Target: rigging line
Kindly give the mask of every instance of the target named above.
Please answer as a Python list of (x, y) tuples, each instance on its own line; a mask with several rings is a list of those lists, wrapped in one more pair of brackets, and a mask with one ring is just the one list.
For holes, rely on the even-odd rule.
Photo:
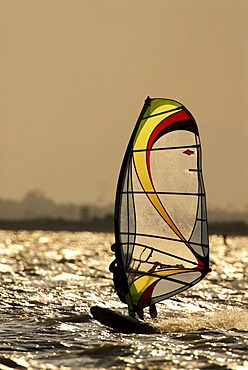
[(149, 261), (145, 260), (138, 259), (136, 258), (132, 258), (132, 260), (138, 262), (142, 263), (153, 264), (154, 266), (154, 262)]
[[(167, 280), (178, 283), (184, 285), (188, 286), (192, 286), (192, 284), (184, 281), (178, 280), (174, 278), (171, 277), (158, 275), (154, 273), (151, 273), (143, 271), (128, 270), (127, 272), (130, 273), (143, 276), (150, 276), (165, 280)], [(190, 272), (189, 273), (195, 272), (194, 271), (189, 271), (189, 269), (185, 269), (185, 271), (180, 273)], [(181, 274), (179, 273), (175, 273), (174, 275)]]
[(182, 106), (178, 107), (168, 110), (154, 114), (148, 116), (144, 116), (142, 119), (142, 120), (157, 116), (162, 115), (166, 113), (179, 111), (183, 110), (187, 110), (183, 107), (185, 106)]
[[(194, 225), (192, 229), (191, 233), (189, 237), (189, 239), (190, 241), (192, 237), (193, 239), (194, 232), (195, 234), (196, 227), (198, 224), (197, 216), (199, 211), (199, 205), (203, 196), (199, 197), (198, 197), (197, 203), (196, 216), (194, 223)], [(197, 168), (199, 168), (199, 161), (200, 149), (197, 148)], [(198, 172), (197, 176), (198, 178), (198, 190), (199, 192), (203, 189), (200, 188), (199, 180), (199, 177), (200, 173)], [(200, 229), (202, 234), (202, 221), (200, 224)], [(201, 242), (202, 244), (202, 235), (200, 240)], [(195, 138), (197, 141), (197, 138), (195, 134)], [(204, 250), (203, 253), (204, 255)]]
[[(129, 252), (129, 248), (130, 234), (129, 230), (130, 231), (129, 214), (129, 198), (127, 194), (126, 198), (127, 206), (127, 218), (128, 234), (128, 254)], [(127, 190), (129, 187), (129, 182), (130, 172), (130, 168), (129, 166), (127, 173), (126, 183), (127, 185)], [(124, 260), (123, 263), (124, 265)]]
[[(208, 225), (207, 221), (206, 204), (206, 196), (201, 198), (200, 198), (198, 202), (201, 206), (201, 215), (200, 215), (202, 219), (205, 218), (206, 218), (206, 231), (208, 236)], [(202, 170), (198, 175), (199, 186), (200, 190), (205, 192), (205, 188), (204, 184)], [(198, 164), (198, 168), (202, 168), (202, 154), (201, 150), (196, 150), (200, 153), (197, 154), (199, 154), (197, 158)], [(201, 236), (201, 241), (203, 241), (204, 236), (202, 231)], [(203, 222), (201, 225), (201, 232), (203, 229)], [(199, 141), (200, 143), (200, 139), (199, 137)], [(205, 251), (204, 254), (205, 256)]]
[(194, 172), (202, 172), (202, 170), (200, 169), (189, 169), (189, 171)]
[[(135, 245), (143, 247), (151, 250), (165, 255), (176, 259), (182, 261), (192, 264), (196, 266), (198, 266), (198, 263), (195, 262), (179, 256), (177, 256), (171, 253), (159, 250), (160, 249), (155, 248), (145, 245), (144, 245), (140, 243), (135, 243)], [(128, 243), (122, 243), (122, 245), (126, 245)]]
[[(137, 267), (136, 266), (137, 270), (141, 265), (142, 262), (141, 257), (144, 252), (145, 252), (145, 248), (141, 253), (140, 255), (140, 259), (139, 260), (137, 259), (136, 261), (140, 262), (139, 263)], [(134, 260), (131, 256), (130, 262), (132, 258)]]
[[(145, 261), (146, 262), (148, 263), (148, 260), (152, 257), (154, 249), (151, 249), (150, 252)], [(150, 263), (150, 262), (149, 261), (149, 263)]]
[[(132, 196), (130, 197), (132, 202), (133, 212), (133, 218), (134, 216), (133, 223), (132, 223), (134, 228), (134, 232), (135, 234), (132, 241), (131, 246), (129, 244), (127, 250), (126, 267), (129, 266), (132, 256), (133, 248), (135, 244), (136, 234), (136, 213), (134, 197), (133, 190), (133, 174), (132, 170), (133, 164), (133, 158), (130, 153), (129, 167), (128, 171), (130, 178), (130, 184)], [(128, 213), (128, 223), (130, 226), (130, 213)], [(127, 195), (127, 202), (129, 198)]]
[(156, 194), (173, 195), (182, 195), (199, 196), (203, 196), (206, 194), (204, 193), (199, 193), (181, 192), (170, 192), (152, 191), (132, 191), (134, 192), (128, 191), (124, 191), (121, 193), (126, 194)]
[[(203, 193), (202, 196), (198, 198), (197, 205), (196, 215), (198, 215), (199, 210), (201, 210), (201, 219), (202, 217), (202, 206), (200, 209), (200, 204), (202, 203), (202, 199), (205, 199), (203, 198), (207, 196), (204, 193), (205, 193), (205, 189), (201, 187), (201, 181), (202, 173), (198, 171), (197, 173), (198, 181), (198, 191)], [(201, 156), (202, 156), (200, 140), (199, 135), (198, 136), (196, 132), (195, 135), (195, 139), (196, 143), (198, 142), (199, 147), (195, 150), (197, 150), (197, 169), (201, 169)], [(196, 229), (196, 225), (198, 225), (198, 218), (196, 217), (189, 240), (192, 238)], [(203, 222), (201, 221), (200, 227), (201, 233), (201, 240), (200, 238), (201, 244), (203, 241), (202, 236), (202, 232)], [(205, 253), (203, 250), (203, 254), (205, 255)]]
[(158, 267), (160, 268), (156, 271), (158, 272), (163, 270), (166, 269), (170, 270), (171, 269), (187, 269), (188, 271), (188, 268), (185, 268), (185, 266), (181, 264), (176, 264), (172, 265), (168, 264), (163, 264), (159, 262), (154, 262), (146, 260), (136, 259), (138, 258), (133, 258), (133, 261), (138, 262), (139, 262), (139, 266), (136, 267), (135, 270), (139, 270), (138, 269), (141, 264), (146, 264), (153, 265), (153, 268), (147, 271), (150, 272), (154, 272), (156, 267)]
[(197, 148), (201, 146), (197, 144), (193, 144), (195, 145), (191, 145), (185, 146), (186, 145), (180, 146), (167, 147), (161, 148), (155, 148), (145, 149), (147, 148), (141, 149), (134, 149), (133, 152), (136, 152), (151, 151), (168, 150), (179, 149), (193, 148)]
[[(161, 239), (173, 241), (178, 242), (185, 244), (185, 242), (191, 245), (204, 246), (208, 247), (208, 244), (202, 244), (194, 242), (190, 242), (186, 240), (178, 240), (178, 239), (155, 235), (139, 233), (136, 233), (137, 236), (140, 236), (149, 237)], [(128, 233), (126, 232), (121, 232), (119, 233), (125, 235)]]

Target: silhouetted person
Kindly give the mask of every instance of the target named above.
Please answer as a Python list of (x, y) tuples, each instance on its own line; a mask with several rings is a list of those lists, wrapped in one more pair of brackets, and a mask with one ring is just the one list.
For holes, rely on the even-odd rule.
[[(128, 288), (127, 283), (125, 276), (125, 272), (122, 267), (118, 261), (118, 255), (117, 251), (118, 249), (118, 245), (119, 244), (115, 243), (111, 246), (111, 249), (115, 254), (116, 257), (109, 267), (109, 271), (114, 274), (113, 275), (113, 279), (115, 290), (119, 298), (123, 303), (127, 303), (125, 297), (125, 296), (128, 292)], [(155, 318), (157, 316), (157, 312), (155, 304), (154, 304), (149, 307), (149, 311), (151, 318)], [(139, 318), (143, 320), (144, 316), (143, 309), (136, 309), (136, 312)]]
[(223, 241), (225, 245), (229, 245), (227, 243), (227, 235), (223, 234)]
[(123, 273), (122, 269), (118, 263), (116, 258), (110, 265), (109, 267), (109, 271), (113, 273), (113, 279), (115, 290), (120, 300), (124, 303), (126, 303), (125, 294), (125, 293), (123, 290), (124, 283), (123, 278)]

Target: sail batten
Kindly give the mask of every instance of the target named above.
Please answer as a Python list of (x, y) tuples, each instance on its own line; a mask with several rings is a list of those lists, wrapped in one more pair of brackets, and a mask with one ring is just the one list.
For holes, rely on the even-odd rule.
[(170, 112), (175, 112), (181, 110), (181, 107), (177, 107), (179, 108), (175, 108), (168, 110), (163, 111), (158, 113), (143, 117), (142, 120), (143, 120), (154, 117), (161, 115), (166, 114), (169, 112), (172, 113)]
[(179, 149), (182, 148), (180, 149), (189, 148), (195, 148), (199, 147), (199, 143), (198, 145), (196, 144), (197, 145), (193, 145), (183, 146), (185, 145), (171, 147), (155, 148), (147, 148), (135, 149), (133, 150), (134, 154), (135, 152), (150, 151), (167, 150)]
[[(170, 237), (156, 235), (141, 233), (129, 233), (129, 235), (133, 235), (145, 237), (149, 237), (156, 238), (160, 239), (167, 240), (179, 243), (185, 243), (185, 241), (183, 240), (172, 238), (168, 238)], [(207, 243), (203, 243), (191, 242), (192, 245), (209, 247), (208, 246), (210, 245)], [(122, 235), (128, 235), (128, 233), (122, 232), (119, 233)], [(124, 241), (122, 244), (125, 245)], [(202, 220), (205, 221), (207, 220)]]
[(131, 312), (168, 298), (198, 283), (206, 274), (209, 270), (209, 252), (206, 198), (202, 172), (202, 159), (200, 139), (196, 122), (190, 112), (179, 102), (169, 99), (152, 99), (148, 98), (145, 103), (133, 132), (126, 151), (121, 169), (117, 187), (115, 210), (115, 236), (118, 247), (116, 254), (117, 261), (122, 269), (122, 277), (125, 281), (126, 292), (126, 300)]
[(140, 191), (132, 191), (134, 192), (128, 191), (123, 191), (123, 194), (155, 194), (162, 195), (160, 194), (173, 195), (189, 195), (194, 196), (205, 195), (205, 193), (199, 193), (181, 192), (175, 192), (151, 191), (144, 192)]
[[(169, 256), (181, 261), (186, 262), (193, 265), (198, 266), (198, 263), (188, 259), (182, 257), (165, 251), (164, 250), (160, 250), (150, 246), (146, 244), (144, 244), (136, 243), (137, 247), (138, 246), (144, 247), (152, 251), (161, 253), (162, 254)], [(150, 263), (154, 265), (154, 260), (153, 262), (143, 261), (142, 262)], [(125, 243), (122, 243), (122, 245), (125, 245)], [(132, 259), (135, 260), (135, 258)], [(139, 261), (141, 261), (140, 259)]]

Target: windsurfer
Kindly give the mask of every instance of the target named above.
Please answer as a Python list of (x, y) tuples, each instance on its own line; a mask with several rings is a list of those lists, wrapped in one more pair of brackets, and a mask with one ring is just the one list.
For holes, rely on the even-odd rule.
[(124, 287), (127, 285), (125, 280), (124, 279), (124, 272), (122, 267), (119, 262), (118, 253), (118, 245), (119, 244), (115, 243), (111, 246), (111, 250), (115, 253), (115, 257), (114, 261), (110, 264), (109, 269), (113, 274), (113, 278), (115, 290), (120, 300), (124, 303), (126, 303), (125, 294), (128, 293), (124, 291), (125, 289)]
[(124, 303), (126, 303), (125, 294), (123, 290), (123, 275), (121, 266), (118, 264), (117, 259), (116, 257), (112, 262), (109, 267), (109, 271), (113, 273), (113, 279), (115, 290), (120, 300)]
[[(115, 253), (115, 258), (112, 262), (109, 267), (109, 271), (114, 274), (113, 275), (113, 279), (115, 290), (119, 298), (122, 302), (127, 304), (125, 297), (127, 293), (125, 287), (125, 285), (127, 289), (127, 283), (124, 279), (125, 274), (122, 267), (118, 261), (118, 245), (119, 244), (115, 243), (111, 246), (111, 250)], [(149, 313), (152, 319), (157, 317), (157, 312), (155, 304), (152, 304), (149, 308)], [(136, 309), (136, 312), (139, 318), (143, 320), (144, 318), (144, 314), (143, 309)]]

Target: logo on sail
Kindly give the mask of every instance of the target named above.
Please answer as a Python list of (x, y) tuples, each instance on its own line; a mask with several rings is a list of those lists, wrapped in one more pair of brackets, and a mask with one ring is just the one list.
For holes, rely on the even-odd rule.
[(195, 151), (192, 151), (188, 149), (183, 152), (183, 153), (189, 156), (195, 153), (193, 152)]

